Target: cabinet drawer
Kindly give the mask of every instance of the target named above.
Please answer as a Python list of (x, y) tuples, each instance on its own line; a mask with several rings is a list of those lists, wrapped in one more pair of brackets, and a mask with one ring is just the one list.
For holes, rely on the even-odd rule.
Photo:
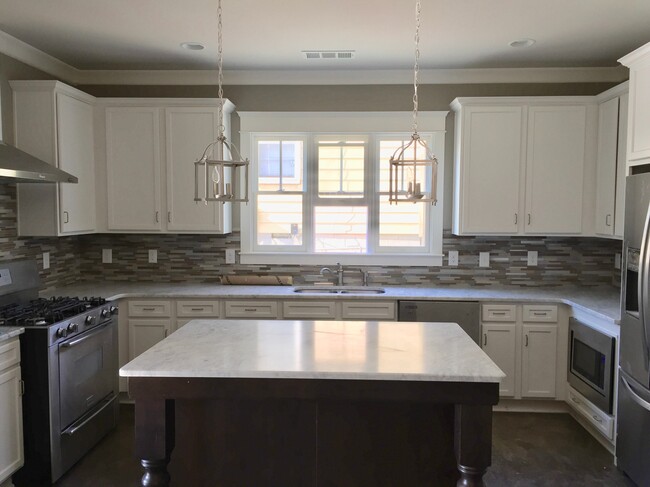
[(395, 321), (395, 302), (380, 302), (370, 301), (366, 302), (360, 301), (355, 301), (345, 302), (342, 302), (342, 318), (352, 320), (386, 320)]
[(181, 300), (177, 300), (176, 305), (176, 311), (177, 317), (219, 317), (219, 301), (213, 301)]
[(225, 306), (225, 318), (249, 318), (253, 319), (258, 318), (277, 318), (277, 302), (273, 301), (257, 301), (253, 302), (239, 301), (226, 301)]
[(129, 301), (128, 306), (128, 313), (130, 317), (171, 317), (171, 301)]
[(557, 322), (557, 316), (558, 310), (556, 305), (523, 305), (523, 322)]
[(568, 387), (568, 404), (594, 427), (609, 439), (613, 441), (614, 429), (614, 418), (601, 410), (594, 405), (571, 387)]
[(0, 370), (3, 370), (14, 365), (18, 364), (20, 361), (20, 348), (19, 341), (18, 337), (16, 337), (0, 343)]
[(283, 303), (283, 317), (287, 319), (336, 319), (336, 303), (332, 301), (299, 301), (295, 302), (289, 301)]
[(498, 304), (484, 304), (482, 307), (482, 321), (489, 322), (516, 322), (516, 305)]

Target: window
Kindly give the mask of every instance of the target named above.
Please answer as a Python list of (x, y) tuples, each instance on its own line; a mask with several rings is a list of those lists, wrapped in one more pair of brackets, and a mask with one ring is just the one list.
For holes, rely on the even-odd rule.
[[(442, 230), (442, 168), (439, 168), (439, 203), (435, 206), (423, 203), (405, 204), (388, 204), (389, 179), (388, 160), (395, 151), (410, 140), (410, 132), (398, 132), (343, 130), (339, 133), (311, 130), (307, 132), (283, 131), (247, 131), (247, 118), (244, 112), (240, 115), (242, 122), (242, 150), (251, 161), (251, 199), (247, 206), (242, 205), (242, 263), (325, 263), (389, 264), (434, 265), (441, 263)], [(443, 161), (444, 131), (426, 133), (422, 131), (420, 135)], [(418, 179), (424, 183), (431, 179), (422, 167)], [(267, 122), (270, 128), (277, 124), (277, 119), (269, 114)], [(294, 114), (296, 123), (301, 118), (312, 118), (307, 114)], [(355, 114), (335, 114), (344, 119), (355, 118)], [(307, 125), (319, 125), (318, 120), (312, 119)], [(356, 128), (364, 124), (351, 122), (349, 126)], [(393, 114), (382, 114), (389, 121)], [(401, 128), (410, 126), (406, 121)]]

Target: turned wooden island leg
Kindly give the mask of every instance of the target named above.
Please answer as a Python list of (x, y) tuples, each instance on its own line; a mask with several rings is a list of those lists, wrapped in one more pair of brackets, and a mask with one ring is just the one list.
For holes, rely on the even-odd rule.
[(175, 431), (174, 401), (162, 399), (144, 399), (138, 398), (135, 402), (135, 448), (136, 456), (141, 459), (141, 464), (145, 470), (141, 482), (141, 487), (169, 487), (170, 478), (167, 468), (174, 445)]
[(483, 476), (491, 463), (492, 431), (492, 405), (455, 405), (455, 425), (454, 444), (457, 463), (461, 476), (457, 483), (457, 487), (484, 487)]

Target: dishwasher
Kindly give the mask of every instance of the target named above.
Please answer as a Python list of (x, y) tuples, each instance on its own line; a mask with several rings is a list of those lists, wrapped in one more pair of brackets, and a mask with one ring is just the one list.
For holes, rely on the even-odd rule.
[(480, 325), (479, 321), (480, 311), (480, 306), (478, 301), (425, 301), (403, 300), (398, 302), (398, 321), (429, 322), (450, 322), (457, 323), (478, 345), (480, 338)]

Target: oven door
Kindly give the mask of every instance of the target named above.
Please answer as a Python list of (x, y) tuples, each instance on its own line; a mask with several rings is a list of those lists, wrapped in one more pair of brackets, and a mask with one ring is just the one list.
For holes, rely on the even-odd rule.
[(60, 427), (62, 431), (88, 411), (99, 402), (111, 394), (117, 394), (116, 386), (118, 365), (117, 360), (117, 328), (112, 319), (104, 324), (98, 326), (59, 345)]
[(612, 391), (614, 344), (614, 339), (572, 318), (570, 322), (570, 351), (568, 380), (570, 384), (598, 407), (604, 411), (611, 414), (612, 410)]

